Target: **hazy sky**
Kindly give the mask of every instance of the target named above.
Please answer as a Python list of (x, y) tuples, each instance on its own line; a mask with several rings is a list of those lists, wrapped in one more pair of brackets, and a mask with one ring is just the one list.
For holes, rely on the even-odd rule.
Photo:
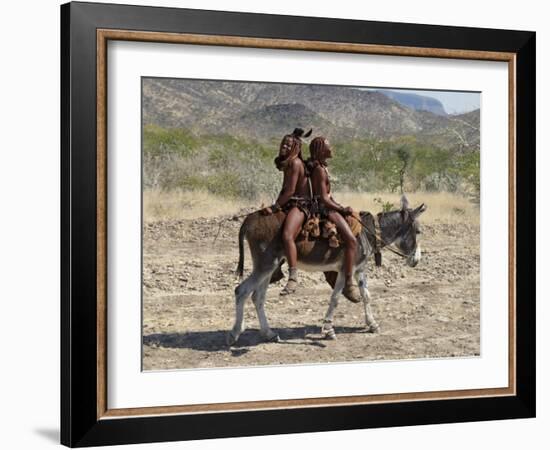
[(414, 94), (425, 96), (432, 97), (438, 100), (442, 103), (445, 110), (448, 114), (454, 114), (468, 112), (480, 107), (480, 93), (444, 91), (426, 90), (393, 89), (379, 88), (377, 89), (368, 89), (371, 90), (388, 90), (398, 92)]

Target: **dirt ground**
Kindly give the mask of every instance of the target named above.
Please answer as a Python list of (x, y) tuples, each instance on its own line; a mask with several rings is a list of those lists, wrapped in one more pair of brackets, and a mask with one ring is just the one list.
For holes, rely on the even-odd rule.
[[(320, 327), (329, 302), (330, 290), (321, 273), (300, 273), (300, 290), (291, 297), (279, 297), (284, 280), (269, 287), (265, 310), (272, 328), (280, 334), (281, 343), (266, 343), (261, 340), (258, 330), (259, 326), (251, 299), (247, 301), (245, 309), (245, 330), (236, 346), (228, 347), (225, 342), (226, 332), (232, 328), (234, 317), (234, 287), (239, 283), (234, 273), (238, 258), (237, 238), (240, 221), (226, 221), (217, 238), (219, 218), (187, 220), (161, 220), (144, 224), (143, 241), (143, 370), (150, 370), (333, 362), (346, 361), (474, 356), (480, 354), (480, 332), (479, 225), (436, 223), (422, 226), (421, 243), (424, 256), (416, 268), (407, 267), (401, 258), (387, 251), (383, 251), (383, 267), (377, 268), (370, 262), (367, 272), (374, 316), (380, 326), (379, 332), (374, 334), (364, 332), (364, 315), (362, 305), (351, 303), (342, 297), (334, 321), (337, 340), (322, 340)], [(246, 245), (245, 275), (250, 272), (250, 256)]]

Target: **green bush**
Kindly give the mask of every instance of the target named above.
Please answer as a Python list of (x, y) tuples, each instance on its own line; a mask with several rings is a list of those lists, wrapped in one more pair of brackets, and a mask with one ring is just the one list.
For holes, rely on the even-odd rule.
[[(276, 170), (273, 161), (278, 151), (279, 141), (274, 139), (265, 143), (226, 135), (209, 135), (197, 136), (187, 130), (174, 128), (167, 129), (147, 124), (143, 129), (143, 186), (165, 189), (206, 190), (219, 196), (254, 199), (261, 195), (275, 198), (281, 186), (282, 173)], [(479, 196), (480, 181), (479, 172), (479, 150), (443, 149), (431, 144), (417, 141), (413, 136), (387, 140), (361, 139), (333, 144), (334, 156), (329, 165), (333, 190), (360, 191), (413, 191), (421, 189), (437, 191), (456, 191), (467, 185)], [(303, 150), (304, 158), (309, 152), (305, 144)]]
[(175, 128), (171, 129), (167, 129), (154, 125), (146, 125), (143, 129), (143, 152), (152, 155), (162, 155), (168, 153), (174, 153), (184, 157), (191, 156), (198, 146), (198, 140), (191, 134), (184, 130)]

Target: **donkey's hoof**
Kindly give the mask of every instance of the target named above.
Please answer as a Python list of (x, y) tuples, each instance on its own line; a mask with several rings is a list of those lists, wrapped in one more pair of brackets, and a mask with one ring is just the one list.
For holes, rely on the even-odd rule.
[(273, 343), (277, 343), (280, 342), (280, 338), (278, 334), (277, 333), (270, 330), (270, 331), (264, 334), (263, 335), (264, 340), (267, 342)]
[(239, 336), (235, 336), (232, 331), (229, 331), (226, 335), (226, 344), (229, 346), (231, 346), (237, 343)]
[(333, 328), (329, 328), (331, 329), (323, 329), (322, 332), (322, 336), (325, 338), (323, 339), (332, 340), (336, 340), (336, 334)]
[(366, 332), (375, 334), (379, 332), (380, 327), (378, 323), (374, 323), (369, 326), (366, 327)]

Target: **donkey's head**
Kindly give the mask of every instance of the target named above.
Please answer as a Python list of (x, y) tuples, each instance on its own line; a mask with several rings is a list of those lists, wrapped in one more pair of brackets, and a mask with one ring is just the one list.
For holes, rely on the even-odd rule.
[(415, 267), (421, 259), (421, 248), (418, 242), (418, 234), (420, 234), (420, 226), (417, 219), (428, 207), (423, 203), (415, 209), (409, 208), (409, 202), (404, 194), (401, 199), (401, 206), (400, 210), (381, 213), (379, 217), (382, 239), (386, 245), (393, 244), (400, 252), (406, 256), (406, 261), (409, 266)]

